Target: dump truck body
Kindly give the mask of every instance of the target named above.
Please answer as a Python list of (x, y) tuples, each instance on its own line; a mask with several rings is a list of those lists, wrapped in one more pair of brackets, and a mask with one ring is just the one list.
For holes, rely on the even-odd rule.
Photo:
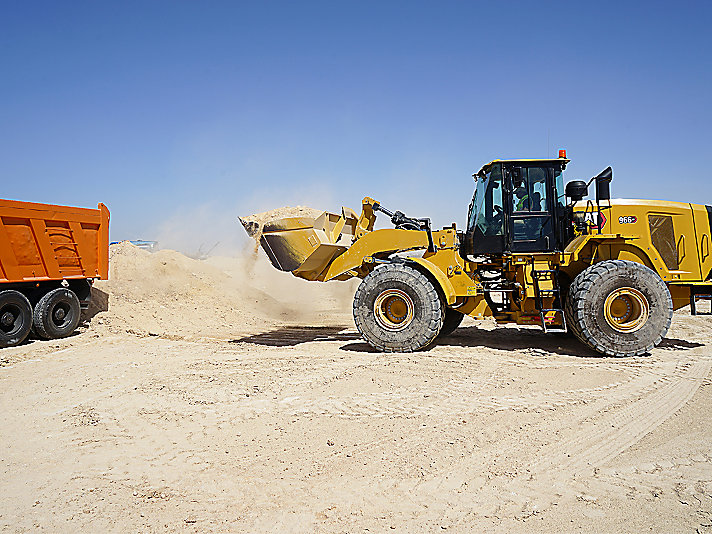
[(108, 276), (108, 239), (109, 211), (103, 204), (99, 204), (98, 209), (90, 209), (5, 200), (0, 200), (0, 283), (42, 282), (51, 280), (99, 278), (105, 280)]
[(99, 204), (97, 209), (90, 209), (7, 200), (0, 200), (0, 346), (13, 345), (23, 341), (32, 325), (40, 337), (55, 338), (71, 334), (78, 322), (79, 308), (87, 308), (90, 299), (93, 279), (108, 279), (109, 212), (105, 205)]

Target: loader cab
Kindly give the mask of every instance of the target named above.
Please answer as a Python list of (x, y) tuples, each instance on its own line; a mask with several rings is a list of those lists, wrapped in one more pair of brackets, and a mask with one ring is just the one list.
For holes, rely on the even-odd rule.
[(461, 254), (464, 258), (491, 254), (562, 251), (565, 245), (565, 201), (563, 171), (568, 160), (562, 158), (541, 160), (496, 160), (486, 165), (475, 175), (476, 187), (468, 214), (467, 227), (461, 247)]

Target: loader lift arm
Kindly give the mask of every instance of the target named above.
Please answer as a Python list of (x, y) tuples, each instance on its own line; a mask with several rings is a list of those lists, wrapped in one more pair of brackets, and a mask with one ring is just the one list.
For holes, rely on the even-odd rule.
[[(434, 252), (435, 249), (432, 234), (431, 222), (429, 218), (413, 218), (406, 216), (403, 212), (399, 211), (392, 212), (383, 207), (379, 202), (375, 201), (372, 206), (372, 211), (379, 211), (390, 217), (392, 223), (396, 229), (422, 231), (426, 231), (428, 236), (428, 252)], [(367, 197), (364, 201), (369, 200), (373, 200)]]

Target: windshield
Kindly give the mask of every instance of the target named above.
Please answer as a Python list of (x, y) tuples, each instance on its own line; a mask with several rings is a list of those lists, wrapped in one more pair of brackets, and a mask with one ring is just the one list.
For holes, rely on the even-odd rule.
[(489, 236), (501, 235), (503, 230), (502, 203), (502, 175), (500, 163), (491, 166), (485, 174), (477, 176), (477, 184), (468, 216), (468, 232), (477, 229), (477, 235)]
[(477, 175), (476, 180), (476, 187), (472, 201), (469, 208), (467, 229), (472, 229), (475, 224), (477, 214), (481, 211), (481, 207), (484, 197), (484, 193), (489, 179), (488, 175), (484, 176)]

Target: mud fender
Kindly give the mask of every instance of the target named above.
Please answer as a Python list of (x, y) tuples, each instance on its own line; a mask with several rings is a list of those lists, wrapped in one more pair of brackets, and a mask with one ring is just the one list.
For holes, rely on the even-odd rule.
[(417, 263), (421, 268), (426, 270), (438, 283), (445, 297), (447, 305), (451, 305), (455, 303), (456, 299), (455, 289), (445, 273), (438, 266), (426, 259), (422, 258), (407, 258), (407, 261)]

